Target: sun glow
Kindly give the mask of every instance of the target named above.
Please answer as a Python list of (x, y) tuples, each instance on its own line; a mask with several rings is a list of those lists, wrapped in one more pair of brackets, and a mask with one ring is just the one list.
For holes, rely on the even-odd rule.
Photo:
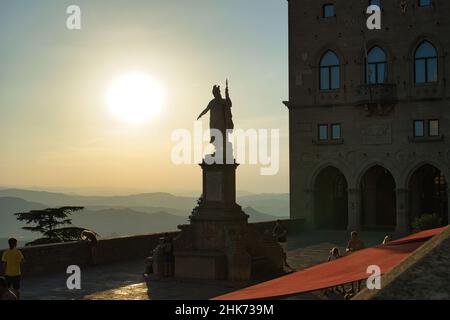
[(131, 123), (141, 123), (150, 119), (161, 109), (163, 102), (163, 91), (158, 82), (148, 75), (141, 73), (134, 73), (121, 76), (114, 81), (108, 90), (106, 96), (107, 102), (109, 109), (121, 119)]

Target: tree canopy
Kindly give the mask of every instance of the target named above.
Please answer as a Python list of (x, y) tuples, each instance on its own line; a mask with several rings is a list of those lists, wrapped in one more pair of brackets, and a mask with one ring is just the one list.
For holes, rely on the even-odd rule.
[[(73, 213), (84, 209), (84, 207), (62, 207), (60, 208), (50, 208), (42, 210), (34, 210), (23, 213), (15, 213), (19, 221), (24, 221), (27, 225), (34, 224), (33, 226), (28, 226), (22, 227), (22, 229), (34, 232), (38, 232), (42, 234), (44, 238), (48, 239), (51, 242), (68, 241), (65, 239), (69, 238), (73, 240), (71, 236), (73, 234), (74, 228), (58, 228), (62, 226), (71, 226), (72, 220), (68, 217)], [(66, 229), (69, 233), (65, 232)], [(75, 228), (81, 230), (81, 228)]]

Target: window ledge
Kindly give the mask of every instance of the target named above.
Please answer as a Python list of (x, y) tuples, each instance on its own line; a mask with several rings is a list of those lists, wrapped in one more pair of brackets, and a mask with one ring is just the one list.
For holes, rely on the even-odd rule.
[(345, 144), (344, 143), (344, 139), (337, 139), (333, 140), (326, 140), (322, 141), (318, 140), (313, 140), (313, 142), (315, 145), (322, 146), (339, 145)]
[(444, 135), (438, 135), (440, 136), (426, 137), (408, 137), (409, 141), (413, 143), (425, 143), (436, 142), (440, 142), (444, 140)]
[(417, 88), (421, 88), (434, 87), (438, 87), (439, 85), (439, 81), (436, 81), (434, 82), (418, 83), (414, 83), (414, 87)]
[(337, 21), (337, 15), (333, 15), (335, 16), (331, 16), (327, 17), (323, 16), (319, 17), (319, 19), (321, 22), (330, 23), (336, 23)]
[(319, 94), (329, 94), (340, 93), (341, 89), (340, 88), (336, 89), (320, 89), (319, 87)]

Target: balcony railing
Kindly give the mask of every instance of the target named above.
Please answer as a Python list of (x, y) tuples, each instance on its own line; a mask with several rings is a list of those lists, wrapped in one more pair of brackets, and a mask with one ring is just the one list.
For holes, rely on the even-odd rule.
[(395, 84), (366, 84), (358, 87), (356, 92), (355, 103), (357, 105), (366, 105), (364, 106), (373, 105), (384, 105), (395, 104), (397, 101), (397, 88)]

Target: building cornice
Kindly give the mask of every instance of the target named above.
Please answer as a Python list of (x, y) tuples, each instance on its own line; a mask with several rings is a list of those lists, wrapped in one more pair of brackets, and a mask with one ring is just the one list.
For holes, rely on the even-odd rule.
[[(294, 109), (300, 109), (319, 108), (323, 108), (344, 107), (348, 107), (353, 106), (357, 107), (354, 103), (350, 102), (339, 103), (329, 104), (322, 104), (304, 105), (294, 104), (289, 101), (283, 101), (283, 103), (289, 110)], [(439, 98), (417, 99), (406, 99), (398, 100), (395, 104), (397, 105), (416, 102), (439, 101), (450, 101), (450, 97), (443, 97)]]

